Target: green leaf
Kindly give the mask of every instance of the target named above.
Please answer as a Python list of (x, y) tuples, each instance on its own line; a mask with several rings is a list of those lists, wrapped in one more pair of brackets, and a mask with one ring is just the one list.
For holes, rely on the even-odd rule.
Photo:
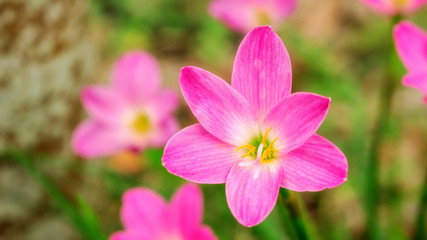
[(78, 195), (77, 198), (78, 206), (79, 204), (80, 213), (82, 217), (85, 221), (87, 226), (89, 227), (92, 238), (93, 239), (97, 239), (102, 240), (107, 238), (103, 235), (103, 234), (101, 229), (99, 225), (99, 222), (93, 210), (90, 206), (81, 195)]
[(99, 228), (94, 228), (92, 223), (93, 219), (89, 219), (89, 223), (85, 217), (93, 215), (91, 218), (95, 218), (93, 214), (88, 212), (87, 207), (84, 211), (83, 215), (75, 206), (50, 179), (45, 176), (37, 169), (32, 161), (26, 157), (23, 153), (16, 151), (7, 151), (3, 156), (10, 159), (15, 161), (24, 167), (29, 174), (42, 186), (47, 193), (53, 200), (59, 208), (69, 219), (84, 238), (91, 240), (102, 240), (107, 239), (103, 235)]

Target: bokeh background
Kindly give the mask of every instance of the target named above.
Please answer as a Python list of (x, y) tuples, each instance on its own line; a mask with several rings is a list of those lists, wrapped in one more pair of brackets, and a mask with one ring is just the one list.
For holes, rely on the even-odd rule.
[[(59, 206), (24, 167), (7, 153), (12, 150), (23, 154), (42, 174), (48, 176), (73, 203), (83, 198), (98, 218), (99, 225), (107, 236), (121, 228), (119, 213), (121, 195), (126, 189), (137, 186), (149, 187), (169, 198), (183, 180), (168, 173), (161, 165), (162, 149), (150, 149), (138, 156), (124, 152), (108, 158), (90, 161), (78, 158), (71, 150), (70, 139), (73, 130), (85, 116), (79, 97), (81, 88), (88, 84), (107, 84), (110, 77), (110, 70), (117, 57), (129, 50), (141, 49), (154, 55), (160, 63), (165, 87), (174, 89), (179, 93), (178, 79), (180, 68), (187, 65), (199, 66), (216, 74), (226, 80), (230, 80), (234, 56), (243, 35), (231, 31), (208, 14), (208, 0), (60, 0), (0, 0), (0, 239), (23, 240), (62, 239), (66, 240), (83, 239)], [(279, 29), (275, 29), (287, 46), (293, 66), (293, 91), (309, 91), (332, 97), (332, 104), (329, 113), (319, 132), (340, 147), (347, 157), (349, 165), (348, 182), (337, 188), (316, 193), (303, 193), (299, 194), (306, 207), (305, 213), (311, 234), (318, 239), (363, 239), (366, 225), (364, 206), (365, 196), (367, 152), (377, 109), (380, 87), (389, 68), (393, 66), (395, 74), (401, 76), (406, 72), (399, 62), (389, 66), (386, 60), (389, 47), (392, 43), (389, 20), (374, 12), (357, 0), (299, 0), (297, 9)], [(408, 239), (413, 232), (423, 180), (427, 167), (427, 110), (420, 92), (399, 85), (392, 101), (392, 116), (381, 151), (379, 180), (381, 189), (378, 221), (382, 239)], [(226, 204), (224, 185), (202, 185), (205, 202), (204, 223), (211, 226), (220, 239), (289, 239), (283, 226), (279, 203), (266, 221), (254, 228), (244, 228), (233, 218)], [(196, 122), (183, 100), (176, 113), (182, 128)], [(427, 9), (422, 9), (410, 19), (427, 30)]]

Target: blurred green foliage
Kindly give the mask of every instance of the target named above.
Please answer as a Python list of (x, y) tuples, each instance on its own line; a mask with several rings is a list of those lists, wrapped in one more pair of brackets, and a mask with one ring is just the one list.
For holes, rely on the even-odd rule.
[[(370, 21), (364, 21), (357, 18), (348, 20), (342, 35), (336, 37), (345, 39), (335, 44), (334, 39), (321, 43), (307, 37), (303, 32), (298, 22), (285, 23), (283, 28), (277, 31), (289, 50), (294, 68), (294, 91), (307, 91), (331, 97), (332, 101), (330, 114), (318, 132), (331, 140), (346, 154), (349, 164), (349, 181), (338, 190), (329, 190), (319, 193), (301, 194), (298, 200), (308, 206), (302, 210), (304, 221), (308, 229), (308, 237), (315, 239), (363, 239), (363, 207), (365, 199), (366, 174), (368, 149), (375, 109), (380, 83), (390, 69), (398, 82), (405, 71), (396, 57), (390, 65), (387, 61), (390, 44), (390, 22), (379, 17), (366, 16)], [(195, 63), (210, 66), (207, 70), (229, 76), (232, 68), (232, 61), (242, 36), (232, 32), (207, 14), (207, 1), (183, 0), (92, 0), (90, 11), (91, 27), (101, 33), (100, 55), (108, 60), (130, 49), (144, 49), (161, 58), (178, 59), (178, 64)], [(109, 198), (97, 201), (107, 201), (116, 207), (113, 215), (104, 216), (84, 200), (90, 196), (78, 193), (72, 202), (59, 188), (40, 172), (26, 156), (18, 152), (13, 152), (13, 158), (21, 164), (38, 180), (60, 209), (87, 239), (105, 239), (104, 233), (109, 234), (122, 228), (118, 211), (122, 194), (131, 187), (150, 187), (168, 199), (185, 180), (168, 173), (161, 163), (163, 149), (149, 149), (141, 154), (140, 158), (146, 165), (139, 174), (125, 175), (103, 165), (96, 165), (92, 162), (85, 162), (84, 165), (93, 165), (89, 171), (82, 173), (102, 182), (101, 186)], [(278, 205), (264, 222), (254, 228), (244, 228), (234, 219), (227, 206), (224, 185), (202, 185), (205, 203), (204, 223), (211, 226), (220, 239), (292, 239), (297, 233), (291, 231), (292, 215), (278, 200)], [(402, 195), (405, 190), (399, 182), (400, 166), (394, 163), (404, 160), (408, 164), (415, 159), (400, 159), (395, 155), (388, 162), (387, 172), (380, 176), (380, 207), (390, 209), (390, 221), (379, 223), (380, 239), (404, 239), (409, 237), (414, 229), (407, 230), (402, 215), (405, 198), (426, 199), (425, 189), (423, 198), (415, 194), (408, 196)], [(392, 149), (403, 136), (404, 125), (425, 123), (417, 129), (427, 137), (424, 109), (418, 109), (405, 116), (396, 113), (385, 127), (385, 141), (394, 143)], [(427, 10), (423, 10), (413, 18), (415, 22), (427, 30)], [(350, 223), (351, 216), (346, 216), (348, 208), (354, 208), (351, 213), (356, 212), (362, 219), (357, 219), (358, 223)], [(426, 230), (421, 217), (417, 222), (420, 236)], [(188, 115), (190, 111), (181, 109), (179, 114)], [(190, 116), (182, 120), (188, 125)], [(36, 161), (35, 165), (44, 165)], [(337, 204), (342, 209), (335, 209)]]
[[(395, 57), (391, 65), (387, 61), (391, 42), (390, 22), (378, 16), (374, 17), (369, 16), (370, 22), (348, 17), (348, 22), (342, 32), (343, 41), (320, 43), (304, 36), (296, 22), (285, 23), (283, 28), (277, 31), (289, 50), (294, 68), (294, 91), (307, 91), (331, 97), (332, 103), (330, 115), (319, 129), (319, 133), (332, 140), (346, 155), (349, 162), (348, 191), (357, 193), (355, 201), (362, 209), (367, 197), (364, 193), (371, 179), (366, 178), (368, 163), (368, 148), (371, 142), (372, 124), (375, 120), (372, 107), (376, 102), (381, 83), (391, 67), (395, 79), (400, 79), (405, 71), (399, 60)], [(211, 66), (207, 70), (225, 72), (225, 77), (230, 75), (232, 60), (242, 36), (232, 32), (207, 14), (207, 1), (197, 1), (185, 0), (181, 1), (167, 0), (143, 1), (130, 0), (121, 2), (109, 1), (93, 1), (93, 11), (96, 19), (115, 25), (106, 51), (116, 54), (132, 48), (146, 49), (158, 55), (186, 59), (190, 62), (198, 62), (202, 65)], [(232, 218), (225, 201), (224, 186), (203, 185), (206, 203), (206, 223), (211, 225), (221, 239), (236, 239), (236, 234), (247, 232), (259, 239), (284, 239), (289, 238), (285, 230), (276, 224), (283, 221), (277, 209), (260, 225), (251, 229), (244, 229)], [(380, 184), (380, 190), (385, 193), (380, 196), (381, 205), (397, 210), (388, 226), (381, 225), (380, 229), (390, 229), (390, 231), (381, 231), (381, 239), (401, 239), (407, 236), (399, 218), (403, 201), (400, 188), (396, 187), (397, 169), (391, 167), (387, 174), (387, 184)], [(314, 211), (316, 216), (311, 231), (313, 237), (323, 239), (345, 239), (354, 238), (354, 230), (349, 229), (346, 222), (330, 218), (326, 209), (320, 205), (308, 210), (306, 222), (310, 222)], [(183, 181), (167, 173), (160, 164), (160, 153), (148, 151), (142, 159), (149, 159), (149, 167), (153, 177), (159, 183), (150, 185), (168, 198)], [(384, 130), (386, 141), (397, 142), (402, 136), (402, 115), (396, 115), (391, 118)], [(329, 198), (337, 198), (341, 196), (326, 196), (320, 192), (312, 197), (313, 204), (321, 204)], [(413, 19), (427, 29), (427, 11), (423, 10)], [(143, 178), (144, 184), (151, 180)], [(361, 237), (363, 233), (359, 232), (357, 236)], [(122, 191), (127, 188), (124, 184)]]

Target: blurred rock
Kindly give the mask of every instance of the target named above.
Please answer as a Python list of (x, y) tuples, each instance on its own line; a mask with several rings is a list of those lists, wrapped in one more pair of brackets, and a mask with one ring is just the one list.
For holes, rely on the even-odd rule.
[(0, 222), (21, 221), (28, 219), (33, 212), (35, 212), (38, 205), (42, 198), (42, 194), (41, 189), (37, 183), (22, 169), (10, 166), (5, 166), (0, 169)]
[(0, 150), (12, 147), (29, 150), (39, 150), (59, 153), (69, 148), (69, 140), (71, 132), (79, 118), (81, 111), (79, 103), (79, 94), (82, 84), (90, 79), (94, 66), (94, 50), (87, 38), (87, 11), (88, 5), (86, 1), (74, 0), (55, 1), (51, 0), (30, 1), (24, 0), (0, 0), (0, 146)]
[(32, 240), (60, 239), (63, 240), (73, 240), (80, 239), (73, 230), (70, 226), (70, 224), (64, 221), (63, 218), (56, 216), (48, 216), (35, 222), (28, 230), (25, 239)]

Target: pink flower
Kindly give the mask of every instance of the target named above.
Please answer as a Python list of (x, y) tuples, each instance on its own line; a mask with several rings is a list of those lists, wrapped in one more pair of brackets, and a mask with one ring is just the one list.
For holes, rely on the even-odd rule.
[(201, 192), (197, 186), (193, 184), (186, 184), (179, 189), (173, 197), (170, 204), (167, 204), (162, 197), (148, 189), (144, 188), (136, 188), (128, 190), (123, 197), (123, 205), (121, 211), (121, 217), (125, 230), (123, 231), (114, 233), (109, 240), (213, 240), (217, 239), (210, 228), (201, 224), (203, 211), (203, 201)]
[(427, 3), (427, 0), (362, 0), (362, 1), (375, 10), (380, 13), (388, 16), (392, 16), (401, 14), (405, 15), (413, 13)]
[(159, 68), (155, 58), (143, 52), (130, 52), (120, 58), (113, 69), (111, 86), (107, 87), (101, 86), (89, 86), (84, 89), (81, 96), (83, 104), (90, 115), (89, 119), (80, 124), (74, 133), (72, 141), (74, 151), (85, 158), (93, 158), (111, 155), (125, 149), (140, 150), (149, 146), (160, 147), (178, 130), (178, 123), (172, 114), (178, 103), (178, 99), (175, 93), (169, 90), (161, 90), (160, 85), (161, 81)]
[(409, 72), (403, 79), (403, 85), (411, 87), (420, 90), (425, 96), (424, 101), (427, 105), (427, 33), (413, 24), (407, 21), (403, 21), (396, 26), (394, 30), (393, 35), (398, 54)]
[(212, 16), (223, 22), (235, 31), (246, 33), (255, 27), (265, 25), (271, 25), (276, 26), (293, 12), (296, 6), (296, 0), (213, 0), (209, 6), (209, 11)]
[(286, 49), (280, 38), (268, 27), (260, 27), (254, 29), (245, 37), (240, 46), (235, 59), (231, 86), (213, 74), (195, 67), (184, 67), (181, 72), (180, 83), (183, 95), (193, 113), (200, 123), (188, 127), (175, 134), (166, 145), (162, 162), (169, 172), (194, 182), (213, 184), (226, 183), (226, 193), (227, 201), (232, 213), (239, 222), (246, 226), (253, 226), (264, 220), (275, 206), (280, 186), (295, 191), (317, 191), (338, 186), (347, 180), (347, 162), (345, 156), (335, 145), (315, 133), (327, 114), (331, 99), (310, 93), (291, 93), (291, 63)]

